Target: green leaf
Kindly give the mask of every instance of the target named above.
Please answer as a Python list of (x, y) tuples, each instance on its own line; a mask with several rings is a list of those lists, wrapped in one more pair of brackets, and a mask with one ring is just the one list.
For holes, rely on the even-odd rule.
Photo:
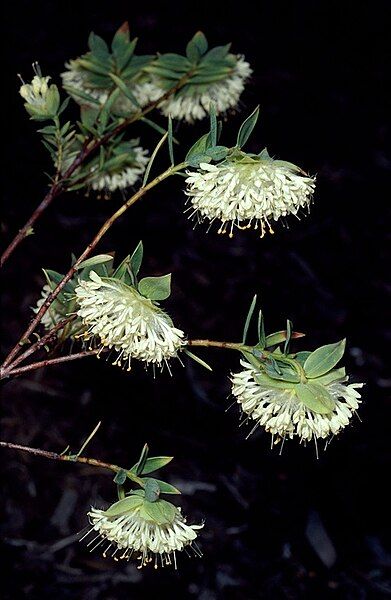
[(173, 131), (172, 120), (171, 116), (169, 116), (168, 121), (168, 131), (167, 129), (168, 135), (168, 143), (169, 155), (171, 163), (171, 166), (175, 164), (174, 156), (173, 143)]
[(135, 276), (136, 278), (138, 274), (142, 263), (143, 257), (143, 244), (141, 240), (140, 241), (132, 254), (130, 258), (130, 266), (132, 271)]
[(184, 349), (183, 352), (193, 360), (198, 363), (205, 368), (210, 371), (213, 371), (212, 367), (202, 359), (187, 349)]
[(257, 122), (259, 115), (259, 105), (256, 108), (242, 124), (240, 128), (238, 133), (236, 145), (240, 148), (242, 148), (248, 140)]
[(86, 107), (85, 105), (81, 107), (81, 120), (82, 124), (91, 127), (95, 124), (97, 119), (100, 112), (99, 108), (95, 108), (87, 106)]
[(113, 480), (117, 485), (123, 485), (125, 482), (127, 478), (127, 474), (125, 470), (123, 469), (119, 469), (121, 470), (117, 472)]
[(341, 359), (345, 351), (346, 339), (344, 339), (336, 343), (325, 345), (313, 351), (304, 363), (304, 369), (308, 378), (315, 378), (325, 374), (333, 368)]
[(173, 522), (177, 510), (175, 506), (164, 500), (160, 499), (155, 502), (144, 500), (142, 508), (140, 511), (140, 516), (148, 521), (152, 521), (160, 525), (168, 524)]
[[(155, 471), (165, 466), (170, 463), (174, 458), (170, 456), (158, 456), (156, 457), (147, 458), (144, 464), (142, 471), (139, 471), (139, 474), (145, 475)], [(129, 470), (135, 473), (139, 464), (137, 463)]]
[(88, 39), (88, 45), (92, 53), (98, 60), (105, 61), (109, 59), (110, 55), (108, 46), (106, 42), (99, 36), (91, 32)]
[(294, 355), (293, 356), (301, 366), (303, 366), (306, 360), (311, 353), (310, 351), (302, 351), (300, 352), (299, 352)]
[(317, 378), (312, 382), (314, 383), (319, 383), (323, 385), (327, 385), (334, 382), (339, 381), (346, 379), (346, 369), (343, 367), (338, 369), (334, 369), (324, 375), (321, 376)]
[[(181, 494), (180, 490), (179, 490), (174, 486), (166, 482), (162, 481), (158, 479), (153, 479), (153, 481), (157, 482), (161, 494), (162, 493), (175, 495)], [(150, 481), (150, 478), (142, 478), (142, 480), (146, 483)]]
[(203, 64), (207, 62), (215, 63), (216, 61), (220, 61), (224, 59), (227, 55), (229, 52), (231, 45), (232, 44), (227, 44), (227, 45), (215, 47), (208, 51), (203, 58), (202, 63)]
[(258, 155), (260, 159), (265, 160), (269, 160), (269, 161), (273, 160), (269, 154), (267, 148), (264, 148)]
[(113, 53), (116, 58), (122, 55), (126, 49), (130, 41), (129, 29), (129, 25), (126, 20), (116, 32), (114, 36), (112, 41), (111, 48)]
[(141, 294), (146, 297), (152, 300), (158, 301), (167, 299), (170, 295), (171, 291), (171, 273), (163, 276), (157, 277), (148, 277), (144, 278), (139, 282), (138, 289)]
[(299, 400), (309, 409), (318, 414), (331, 414), (335, 406), (335, 402), (323, 385), (314, 383), (300, 383), (295, 388), (296, 394)]
[(116, 75), (112, 73), (109, 74), (110, 77), (121, 91), (130, 101), (135, 107), (140, 108), (140, 104), (139, 103), (133, 94), (122, 79)]
[(149, 449), (148, 445), (144, 443), (138, 462), (135, 466), (135, 471), (136, 475), (140, 475), (142, 472), (147, 460)]
[(214, 161), (219, 161), (225, 158), (228, 154), (229, 150), (227, 147), (223, 146), (216, 146), (208, 148), (205, 152), (205, 156), (208, 157)]
[(105, 511), (104, 510), (104, 515), (110, 517), (115, 517), (125, 513), (133, 511), (142, 505), (144, 501), (140, 496), (133, 495), (118, 501), (112, 505)]
[(296, 383), (300, 382), (300, 377), (296, 370), (291, 366), (274, 360), (272, 363), (266, 362), (265, 365), (265, 371), (271, 378), (279, 380), (286, 381), (292, 383)]
[(264, 321), (262, 310), (259, 311), (258, 320), (258, 342), (257, 347), (261, 348), (259, 349), (263, 349), (265, 348), (266, 340), (265, 332)]
[(100, 101), (95, 98), (87, 93), (82, 91), (75, 87), (67, 85), (64, 85), (64, 89), (72, 96), (75, 96), (90, 103), (100, 106)]
[(254, 295), (248, 311), (243, 331), (242, 343), (244, 344), (246, 343), (247, 335), (249, 327), (253, 314), (257, 300), (257, 295)]
[(185, 159), (187, 163), (194, 156), (203, 154), (206, 151), (207, 147), (207, 141), (209, 137), (209, 133), (205, 134), (195, 142), (188, 152)]
[(200, 31), (198, 31), (187, 45), (186, 50), (186, 55), (189, 60), (193, 63), (195, 63), (204, 55), (208, 48), (208, 43), (206, 38), (204, 34)]
[(145, 483), (145, 489), (144, 487), (146, 501), (151, 502), (156, 502), (158, 499), (160, 495), (160, 488), (159, 484), (157, 480), (153, 478), (144, 478), (143, 480)]
[(210, 124), (209, 141), (210, 139), (208, 146), (215, 147), (217, 143), (217, 126), (216, 109), (215, 105), (212, 101), (210, 104), (209, 110), (210, 114)]
[(292, 333), (292, 323), (288, 318), (287, 323), (286, 334), (286, 338), (284, 346), (283, 354), (287, 355), (289, 351), (289, 349)]
[(78, 265), (77, 270), (81, 270), (81, 269), (94, 266), (99, 264), (108, 262), (113, 260), (113, 256), (111, 255), (105, 254), (101, 254), (87, 259)]
[[(261, 385), (265, 386), (267, 388), (273, 388), (287, 390), (292, 390), (296, 388), (297, 384), (292, 382), (278, 380), (273, 378), (269, 377), (266, 373), (258, 371), (254, 376), (255, 381)], [(259, 364), (258, 367), (259, 369)]]

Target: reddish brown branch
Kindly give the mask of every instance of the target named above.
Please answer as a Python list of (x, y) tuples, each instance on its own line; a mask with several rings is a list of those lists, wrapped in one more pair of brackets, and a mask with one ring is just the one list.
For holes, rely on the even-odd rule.
[(44, 360), (28, 364), (24, 366), (16, 368), (12, 368), (4, 368), (0, 370), (0, 380), (11, 376), (15, 376), (19, 375), (35, 370), (49, 366), (51, 366), (62, 363), (91, 356), (98, 354), (99, 350), (90, 350), (77, 353)]

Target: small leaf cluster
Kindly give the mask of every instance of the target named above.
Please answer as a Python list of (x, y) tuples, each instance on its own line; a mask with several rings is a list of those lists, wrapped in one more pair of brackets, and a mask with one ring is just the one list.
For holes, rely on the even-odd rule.
[[(114, 478), (114, 482), (117, 484), (119, 501), (113, 504), (104, 514), (109, 517), (116, 517), (126, 513), (137, 509), (140, 517), (147, 521), (155, 522), (160, 525), (169, 524), (174, 520), (177, 510), (175, 506), (160, 497), (163, 494), (173, 495), (180, 494), (180, 491), (172, 485), (162, 480), (146, 476), (162, 468), (171, 462), (174, 457), (168, 456), (164, 456), (148, 457), (149, 449), (147, 445), (144, 445), (138, 461), (129, 469), (121, 469)], [(134, 482), (137, 479), (136, 483), (141, 487), (135, 489), (125, 490), (125, 483), (130, 481)]]
[(159, 83), (163, 89), (167, 90), (174, 87), (185, 79), (183, 86), (177, 92), (177, 96), (201, 94), (207, 90), (210, 86), (230, 76), (233, 72), (237, 63), (237, 57), (230, 52), (231, 44), (209, 48), (208, 41), (202, 32), (198, 31), (189, 42), (186, 47), (185, 55), (170, 53), (161, 54), (144, 69), (159, 78)]
[[(124, 23), (115, 34), (110, 48), (104, 39), (92, 32), (88, 39), (89, 52), (71, 62), (71, 66), (82, 72), (86, 78), (87, 86), (91, 88), (112, 91), (119, 89), (133, 106), (138, 108), (139, 104), (131, 91), (129, 84), (142, 74), (145, 67), (153, 60), (154, 56), (146, 55), (140, 56), (135, 54), (137, 39), (130, 40), (128, 23)], [(67, 84), (64, 88), (74, 97), (78, 98), (81, 104), (89, 103), (93, 105), (100, 105), (99, 101), (93, 95)]]
[(299, 400), (309, 409), (318, 414), (329, 415), (334, 411), (335, 402), (327, 388), (330, 383), (346, 381), (345, 368), (335, 368), (344, 355), (346, 343), (345, 339), (335, 343), (322, 346), (313, 351), (303, 351), (295, 353), (290, 353), (290, 344), (292, 339), (303, 337), (304, 334), (293, 331), (292, 323), (288, 319), (286, 329), (266, 336), (262, 311), (258, 314), (258, 343), (251, 347), (245, 345), (249, 326), (256, 306), (256, 297), (254, 297), (244, 326), (242, 355), (256, 368), (255, 380), (260, 384), (267, 387), (293, 391)]

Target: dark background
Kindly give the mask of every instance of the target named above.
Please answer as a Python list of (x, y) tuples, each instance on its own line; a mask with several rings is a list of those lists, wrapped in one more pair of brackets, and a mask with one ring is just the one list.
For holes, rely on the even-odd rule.
[[(183, 488), (182, 505), (193, 523), (206, 518), (201, 540), (204, 558), (191, 560), (181, 555), (178, 571), (137, 571), (133, 564), (117, 564), (89, 552), (72, 538), (85, 524), (90, 503), (114, 500), (115, 490), (107, 473), (76, 465), (57, 464), (2, 449), (5, 520), (2, 525), (6, 564), (2, 579), (9, 598), (101, 599), (167, 597), (211, 599), (382, 598), (391, 593), (386, 571), (390, 563), (385, 533), (389, 507), (386, 484), (389, 473), (389, 407), (387, 403), (387, 298), (385, 242), (388, 218), (390, 160), (385, 155), (388, 109), (384, 92), (388, 70), (386, 48), (388, 37), (386, 2), (300, 2), (290, 3), (199, 3), (71, 2), (17, 1), (7, 6), (5, 35), (9, 72), (1, 77), (9, 108), (2, 113), (3, 128), (13, 123), (3, 141), (3, 242), (9, 240), (45, 192), (48, 159), (18, 96), (17, 71), (29, 80), (34, 59), (57, 81), (65, 61), (84, 52), (90, 29), (109, 39), (125, 18), (130, 21), (132, 33), (140, 37), (139, 52), (181, 51), (195, 31), (202, 28), (214, 45), (232, 41), (234, 51), (245, 54), (255, 73), (242, 98), (242, 113), (230, 119), (223, 132), (230, 144), (244, 115), (260, 102), (262, 116), (249, 148), (257, 151), (267, 145), (271, 154), (296, 163), (317, 176), (317, 190), (310, 216), (260, 240), (254, 232), (236, 232), (233, 241), (201, 226), (194, 231), (183, 213), (184, 196), (179, 178), (162, 185), (126, 215), (100, 244), (100, 253), (115, 249), (120, 257), (130, 252), (141, 237), (147, 250), (143, 274), (173, 273), (173, 294), (166, 306), (176, 323), (191, 337), (238, 340), (251, 296), (259, 292), (269, 331), (283, 327), (287, 316), (309, 337), (296, 348), (313, 347), (348, 337), (346, 363), (353, 380), (366, 382), (360, 417), (316, 460), (315, 449), (288, 442), (281, 457), (270, 445), (269, 436), (258, 433), (246, 441), (246, 427), (239, 429), (236, 407), (227, 413), (230, 371), (238, 368), (238, 356), (211, 350), (200, 353), (215, 366), (213, 375), (192, 363), (185, 369), (173, 363), (174, 378), (166, 372), (154, 380), (137, 365), (131, 375), (92, 359), (41, 371), (3, 385), (2, 439), (60, 452), (69, 443), (74, 451), (99, 419), (104, 421), (87, 454), (129, 466), (146, 440), (155, 454), (175, 454), (175, 460), (165, 473), (169, 481)], [(120, 195), (106, 201), (73, 193), (59, 198), (13, 257), (5, 270), (2, 317), (4, 350), (10, 348), (24, 328), (43, 282), (41, 266), (66, 271), (72, 251), (77, 254), (121, 199)], [(185, 149), (206, 126), (200, 123), (195, 131), (183, 124), (177, 131)], [(330, 568), (324, 563), (332, 560), (331, 542), (337, 559)], [(149, 132), (143, 143), (157, 143)]]

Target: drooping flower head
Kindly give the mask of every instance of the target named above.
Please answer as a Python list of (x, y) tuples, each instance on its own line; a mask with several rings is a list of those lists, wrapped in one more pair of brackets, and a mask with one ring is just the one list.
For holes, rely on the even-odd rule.
[[(94, 164), (91, 168), (90, 173), (87, 177), (86, 182), (95, 191), (113, 192), (117, 190), (123, 190), (134, 185), (144, 172), (149, 161), (148, 151), (137, 145), (131, 142), (126, 144), (127, 149), (118, 149), (113, 161), (108, 160), (106, 165), (103, 169), (99, 169), (99, 164)], [(124, 146), (123, 142), (120, 146)]]
[(192, 209), (191, 216), (195, 216), (199, 221), (220, 222), (219, 233), (225, 233), (228, 228), (231, 238), (234, 226), (240, 229), (261, 227), (261, 236), (264, 236), (266, 226), (273, 234), (272, 223), (291, 214), (298, 216), (299, 210), (309, 208), (315, 186), (315, 179), (308, 176), (296, 166), (286, 162), (272, 159), (264, 152), (258, 156), (235, 153), (232, 158), (227, 157), (224, 161), (218, 164), (201, 163), (196, 171), (188, 171), (186, 195), (190, 198)]
[(86, 535), (92, 535), (92, 540), (87, 544), (92, 546), (91, 551), (98, 547), (102, 547), (104, 558), (109, 554), (116, 560), (135, 558), (140, 561), (138, 569), (153, 562), (155, 569), (160, 566), (171, 565), (177, 567), (176, 552), (191, 550), (196, 556), (201, 554), (195, 542), (197, 536), (197, 532), (203, 525), (188, 525), (179, 508), (166, 501), (160, 499), (154, 502), (150, 502), (138, 495), (133, 495), (117, 502), (105, 511), (93, 507), (88, 514), (91, 528)]
[(38, 63), (34, 63), (33, 67), (35, 75), (30, 83), (23, 83), (19, 91), (20, 94), (25, 101), (25, 107), (32, 119), (40, 121), (52, 118), (57, 114), (60, 103), (60, 98), (57, 86), (53, 84), (49, 86), (50, 76), (43, 77)]
[[(284, 357), (277, 355), (267, 367), (268, 373), (263, 367), (261, 361), (258, 365), (253, 361), (241, 360), (243, 370), (232, 375), (232, 393), (244, 413), (255, 422), (254, 430), (259, 426), (271, 433), (275, 441), (296, 438), (305, 443), (312, 440), (327, 439), (337, 434), (347, 426), (361, 403), (359, 389), (363, 387), (363, 383), (349, 383), (344, 368), (334, 369), (337, 353), (343, 350), (345, 344), (341, 343), (324, 346), (311, 353), (300, 353), (305, 357), (304, 365), (300, 364), (301, 358), (284, 365)], [(297, 371), (291, 368), (290, 364), (295, 364)], [(282, 361), (275, 367), (276, 361)]]
[(77, 313), (87, 327), (84, 338), (94, 340), (102, 350), (112, 348), (118, 353), (114, 364), (126, 366), (130, 370), (132, 358), (143, 361), (148, 364), (161, 365), (171, 358), (176, 357), (178, 352), (185, 343), (183, 332), (174, 326), (169, 316), (151, 299), (142, 295), (136, 288), (112, 277), (101, 277), (91, 270), (89, 281), (80, 281), (75, 291), (77, 302), (79, 307)]

